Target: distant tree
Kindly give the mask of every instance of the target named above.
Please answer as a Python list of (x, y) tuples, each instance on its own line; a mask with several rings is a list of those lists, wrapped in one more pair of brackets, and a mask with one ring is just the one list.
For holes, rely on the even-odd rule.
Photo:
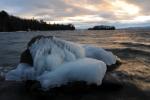
[(40, 20), (40, 21), (33, 19), (35, 18), (29, 19), (24, 19), (17, 17), (9, 15), (7, 12), (3, 11), (1, 11), (0, 14), (0, 30), (1, 32), (6, 31), (22, 31), (37, 30), (41, 30), (45, 31), (46, 30), (75, 30), (75, 28), (73, 24), (64, 25), (62, 24), (47, 24), (44, 20)]

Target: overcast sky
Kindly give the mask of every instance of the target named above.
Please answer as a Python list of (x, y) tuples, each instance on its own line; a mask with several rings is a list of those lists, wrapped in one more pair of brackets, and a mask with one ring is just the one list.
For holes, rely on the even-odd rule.
[(39, 20), (42, 19), (46, 21), (47, 22), (54, 23), (72, 23), (78, 28), (87, 28), (96, 25), (102, 25), (100, 24), (109, 25), (113, 25), (117, 27), (118, 28), (136, 26), (150, 26), (150, 0), (0, 0), (0, 10), (4, 10), (13, 15), (25, 18), (34, 18)]

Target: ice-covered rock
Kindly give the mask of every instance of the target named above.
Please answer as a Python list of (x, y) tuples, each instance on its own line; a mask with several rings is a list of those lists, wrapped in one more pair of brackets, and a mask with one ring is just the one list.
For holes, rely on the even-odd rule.
[(34, 68), (29, 65), (24, 63), (20, 63), (17, 67), (17, 68), (8, 72), (5, 77), (5, 80), (11, 80), (20, 81), (31, 80), (35, 80), (35, 73)]
[(83, 45), (84, 50), (85, 48), (85, 53), (86, 57), (97, 59), (102, 61), (106, 63), (106, 65), (111, 65), (116, 63), (116, 56), (112, 54), (112, 52), (107, 51), (102, 48), (98, 47), (96, 47), (89, 45)]
[(86, 84), (91, 84), (93, 83), (99, 85), (100, 85), (106, 72), (106, 65), (111, 65), (116, 63), (116, 56), (109, 52), (101, 48), (95, 48), (97, 47), (83, 45), (67, 41), (55, 37), (49, 36), (51, 37), (41, 36), (37, 37), (39, 38), (33, 38), (28, 44), (28, 46), (21, 56), (20, 64), (18, 65), (16, 69), (9, 71), (6, 75), (6, 80), (15, 80), (19, 81), (28, 80), (33, 80), (40, 81), (41, 84), (44, 89), (47, 89), (60, 86), (65, 85), (69, 82), (80, 81), (84, 81), (88, 83)]
[(67, 62), (74, 61), (81, 58), (85, 57), (84, 50), (81, 45), (71, 42), (67, 41), (54, 37), (46, 38), (42, 37), (42, 38), (34, 42), (29, 48), (31, 54), (33, 59), (33, 65), (36, 71), (37, 76), (38, 75), (42, 74), (43, 71), (47, 70), (51, 70), (60, 65)]
[(41, 84), (44, 89), (50, 89), (48, 88), (58, 87), (62, 85), (66, 85), (68, 82), (79, 81), (84, 81), (88, 83), (86, 84), (90, 84), (94, 83), (98, 85), (100, 85), (105, 74), (106, 70), (106, 64), (104, 62), (94, 59), (88, 58), (84, 58), (75, 61), (63, 64), (60, 67), (53, 71), (51, 72), (47, 71), (46, 70), (44, 74), (38, 77), (38, 81), (39, 80)]

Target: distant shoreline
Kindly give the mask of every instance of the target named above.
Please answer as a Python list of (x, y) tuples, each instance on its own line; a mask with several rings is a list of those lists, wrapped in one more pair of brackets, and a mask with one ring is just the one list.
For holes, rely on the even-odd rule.
[(135, 30), (133, 31), (138, 30), (142, 30), (140, 31), (146, 30), (150, 30), (150, 29), (122, 29), (108, 30), (94, 30), (80, 29), (77, 29), (73, 30), (40, 30), (26, 31), (9, 31), (1, 32), (0, 30), (0, 33), (5, 33), (18, 32), (18, 33), (21, 32), (47, 32), (60, 31), (112, 31), (123, 30), (130, 31)]
[(21, 18), (11, 15), (10, 16), (7, 12), (3, 11), (0, 11), (0, 32), (5, 32), (9, 31), (7, 32), (11, 31), (9, 32), (16, 31), (36, 31), (40, 30), (42, 31), (57, 30), (75, 30), (75, 26), (72, 24), (48, 24), (43, 20), (37, 20), (33, 18), (34, 19), (25, 19)]

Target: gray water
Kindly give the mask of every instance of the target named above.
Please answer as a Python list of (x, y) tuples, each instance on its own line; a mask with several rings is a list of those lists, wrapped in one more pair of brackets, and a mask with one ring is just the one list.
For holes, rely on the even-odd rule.
[(106, 48), (106, 49), (111, 51), (114, 53), (118, 54), (121, 58), (125, 58), (131, 56), (128, 54), (130, 53), (132, 54), (131, 57), (141, 57), (141, 59), (144, 59), (148, 61), (146, 62), (149, 62), (150, 56), (150, 30), (113, 30), (97, 31), (81, 30), (77, 30), (75, 31), (44, 31), (24, 32), (0, 32), (0, 69), (12, 66), (16, 66), (19, 62), (19, 58), (22, 51), (25, 49), (28, 42), (32, 37), (39, 35), (44, 35), (46, 36), (51, 35), (67, 40), (83, 44), (89, 44), (94, 45), (100, 47)]

